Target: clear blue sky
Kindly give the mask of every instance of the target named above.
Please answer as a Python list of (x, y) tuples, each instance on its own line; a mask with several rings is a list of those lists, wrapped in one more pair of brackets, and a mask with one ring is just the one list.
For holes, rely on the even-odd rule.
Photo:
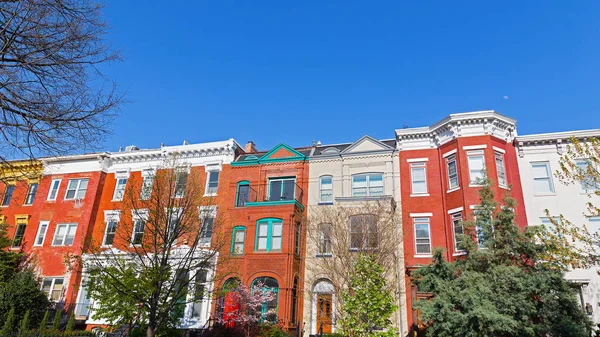
[(525, 134), (600, 127), (600, 1), (388, 1), (180, 1), (134, 1), (108, 0), (105, 16), (113, 28), (108, 40), (122, 51), (124, 61), (108, 67), (108, 75), (114, 78), (129, 99), (116, 122), (114, 133), (105, 143), (106, 151), (132, 144), (145, 148), (180, 144), (184, 141), (199, 142), (235, 138), (240, 144), (252, 139), (263, 151), (283, 141), (294, 146), (310, 145), (312, 140), (332, 143), (353, 141), (366, 134), (379, 138), (394, 138), (394, 128), (427, 126), (455, 112), (494, 109), (518, 120), (518, 133)]

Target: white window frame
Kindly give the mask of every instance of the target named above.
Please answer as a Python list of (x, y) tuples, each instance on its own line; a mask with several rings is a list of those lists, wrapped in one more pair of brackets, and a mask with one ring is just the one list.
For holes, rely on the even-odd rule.
[(482, 186), (481, 183), (477, 182), (477, 177), (473, 177), (473, 173), (474, 169), (471, 168), (471, 159), (481, 157), (482, 164), (481, 173), (481, 179), (485, 179), (486, 162), (485, 161), (485, 151), (483, 149), (475, 150), (467, 151), (467, 163), (469, 171), (469, 187), (476, 186)]
[[(323, 203), (332, 203), (333, 201), (333, 176), (331, 175), (323, 175), (319, 177), (319, 201)], [(331, 180), (330, 188), (328, 189), (324, 189), (323, 186), (323, 179), (325, 178), (330, 178)], [(326, 191), (330, 191), (331, 195), (331, 200), (324, 200), (323, 197), (323, 192)]]
[(151, 198), (154, 181), (155, 175), (155, 171), (152, 169), (146, 169), (142, 171), (142, 184), (140, 192), (140, 200), (148, 200)]
[[(414, 238), (415, 250), (415, 256), (421, 256), (430, 257), (432, 254), (432, 247), (431, 228), (430, 223), (431, 217), (412, 217), (413, 223)], [(417, 224), (422, 225), (427, 224), (428, 237), (429, 253), (420, 253), (418, 250), (418, 246), (424, 243), (419, 244), (417, 241), (417, 229), (416, 231)], [(419, 239), (424, 239), (423, 237)]]
[[(218, 167), (212, 168), (208, 167), (206, 173), (206, 180), (205, 191), (204, 196), (217, 196), (218, 192), (219, 180), (221, 171)], [(217, 173), (218, 175), (217, 180), (217, 184), (216, 188), (214, 192), (209, 192), (210, 177), (212, 173)]]
[[(496, 169), (498, 184), (500, 187), (507, 188), (508, 186), (508, 179), (506, 170), (506, 166), (505, 162), (504, 153), (498, 151), (494, 151), (494, 156), (496, 167)], [(505, 181), (501, 181), (501, 176), (503, 176)], [(498, 160), (500, 160), (500, 164), (499, 165)]]
[[(36, 234), (33, 246), (40, 247), (38, 246), (43, 246), (46, 236), (49, 227), (50, 221), (40, 221)], [(41, 243), (38, 244), (37, 242), (40, 237), (40, 235), (42, 235), (41, 239), (42, 239)], [(45, 226), (45, 229), (43, 233), (41, 233), (42, 231), (42, 227)]]
[(142, 243), (143, 241), (143, 236), (145, 233), (149, 214), (149, 210), (145, 209), (141, 209), (135, 210), (135, 209), (131, 211), (132, 215), (132, 221), (133, 225), (131, 238), (130, 241), (130, 245), (131, 247), (136, 246), (140, 246), (143, 244), (139, 243), (138, 244), (134, 243), (136, 233), (140, 233), (136, 230), (136, 226), (138, 221), (144, 221), (144, 231), (140, 232), (142, 233)]
[[(124, 196), (129, 176), (129, 172), (127, 171), (117, 171), (114, 175), (116, 180), (115, 189), (113, 195), (112, 201), (122, 201)], [(123, 179), (124, 183), (120, 184)], [(122, 188), (119, 187), (122, 186)]]
[(63, 297), (65, 292), (65, 278), (63, 277), (43, 277), (40, 289), (41, 290), (43, 291), (43, 287), (44, 281), (52, 279), (51, 283), (50, 290), (47, 295), (47, 297), (50, 301), (52, 299), (52, 295), (55, 285), (57, 279), (63, 280), (62, 281), (62, 285), (61, 292), (57, 300), (58, 303)]
[(201, 231), (200, 236), (201, 234), (200, 243), (210, 243), (212, 236), (214, 233), (214, 223), (216, 219), (217, 215), (218, 206), (199, 206), (198, 209), (199, 219), (201, 227), (200, 229), (205, 231), (204, 224), (205, 219), (213, 218), (213, 223), (211, 229), (211, 237), (203, 237), (204, 233)]
[[(532, 183), (533, 181), (532, 187), (534, 196), (555, 195), (555, 189), (553, 181), (552, 174), (551, 166), (549, 161), (535, 161), (530, 163), (530, 167), (532, 174)], [(539, 192), (535, 190), (535, 185), (536, 187), (535, 180), (547, 180), (550, 188), (550, 192)], [(534, 169), (533, 169), (535, 165), (543, 165), (547, 168), (548, 176), (546, 177), (535, 177), (534, 174)]]
[[(381, 177), (382, 184), (381, 189), (382, 187), (382, 193), (379, 195), (375, 195), (377, 197), (385, 195), (385, 177), (384, 173), (380, 172), (372, 172), (368, 173), (361, 173), (352, 175), (351, 180), (351, 189), (352, 197), (369, 197), (374, 195), (372, 195), (371, 194), (371, 176), (380, 175)], [(364, 196), (355, 196), (354, 192), (355, 188), (354, 184), (355, 184), (354, 180), (356, 177), (360, 177), (365, 175), (366, 179), (366, 195)]]
[[(23, 205), (28, 206), (33, 205), (34, 202), (37, 195), (37, 191), (39, 188), (39, 183), (34, 183), (29, 183), (25, 201)], [(28, 202), (31, 195), (31, 190), (34, 185), (36, 186), (36, 190), (34, 194), (33, 195), (32, 200), (29, 202)]]
[[(54, 201), (57, 199), (59, 192), (62, 179), (52, 179), (50, 186), (49, 193), (48, 191), (47, 201)], [(56, 190), (54, 197), (52, 197), (53, 185), (54, 187), (55, 182), (57, 183)]]
[[(457, 159), (456, 152), (449, 154), (445, 159), (446, 163), (446, 167), (448, 182), (448, 191), (452, 191), (456, 190), (460, 188), (460, 183), (459, 176), (458, 163)], [(456, 181), (456, 186), (453, 186), (452, 181), (453, 180), (450, 171), (450, 164), (454, 162)]]
[[(57, 246), (55, 247), (64, 246), (72, 246), (75, 241), (75, 239), (77, 232), (78, 223), (57, 223), (56, 226), (53, 237), (52, 242), (52, 246)], [(59, 244), (55, 244), (56, 238), (59, 231), (59, 226), (66, 226), (66, 229), (64, 237), (62, 238), (62, 242)], [(69, 228), (74, 226), (75, 227), (75, 231), (73, 234), (73, 243), (69, 244), (70, 245), (65, 245), (65, 241), (67, 237), (68, 231), (69, 233)]]
[[(87, 194), (87, 186), (84, 194), (82, 198), (77, 198), (77, 196), (80, 191), (81, 182), (86, 179), (89, 187), (89, 178), (74, 178), (72, 179), (68, 179), (67, 184), (67, 188), (66, 188), (64, 200), (73, 200), (84, 199), (86, 194)], [(69, 190), (69, 186), (71, 182), (72, 181), (77, 181), (77, 185), (74, 191), (75, 191), (74, 195), (71, 199), (67, 197)]]
[(113, 239), (113, 243), (109, 244), (106, 244), (106, 240), (109, 226), (107, 225), (111, 222), (116, 222), (115, 233), (114, 233), (116, 238), (116, 232), (118, 229), (118, 225), (120, 221), (120, 212), (118, 211), (114, 211), (108, 210), (104, 212), (104, 220), (105, 228), (103, 237), (102, 242), (102, 247), (112, 247), (114, 244), (114, 236)]
[[(426, 166), (426, 162), (412, 162), (414, 163), (410, 163), (411, 181), (411, 196), (424, 195), (428, 195), (427, 171)], [(415, 181), (415, 177), (414, 170), (423, 170), (424, 180), (420, 181)], [(415, 182), (424, 182), (425, 186), (425, 191), (423, 192), (416, 192), (415, 189)]]
[(450, 219), (452, 224), (452, 228), (454, 245), (454, 251), (457, 253), (462, 253), (466, 250), (459, 248), (456, 233), (456, 229), (457, 225), (455, 222), (458, 221), (458, 226), (462, 227), (461, 228), (461, 235), (464, 235), (464, 226), (462, 223), (463, 219), (462, 212), (456, 212), (452, 214), (450, 214)]

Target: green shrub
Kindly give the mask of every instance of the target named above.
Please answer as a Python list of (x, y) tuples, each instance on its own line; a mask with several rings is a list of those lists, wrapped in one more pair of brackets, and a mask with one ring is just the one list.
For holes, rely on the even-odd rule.
[(346, 336), (340, 333), (323, 333), (322, 337), (346, 337)]
[(283, 330), (277, 325), (269, 323), (263, 323), (260, 327), (260, 337), (290, 337), (289, 333)]

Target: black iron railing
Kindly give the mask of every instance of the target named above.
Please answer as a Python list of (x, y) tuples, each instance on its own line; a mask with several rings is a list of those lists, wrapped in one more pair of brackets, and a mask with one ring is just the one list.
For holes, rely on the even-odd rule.
[(303, 192), (304, 193), (302, 188), (292, 180), (274, 180), (265, 184), (241, 185), (238, 187), (236, 205), (238, 207), (244, 207), (248, 203), (263, 202), (296, 201), (302, 205)]

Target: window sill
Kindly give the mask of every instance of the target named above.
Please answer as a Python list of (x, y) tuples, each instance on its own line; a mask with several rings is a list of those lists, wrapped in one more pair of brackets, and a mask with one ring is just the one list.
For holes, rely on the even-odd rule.
[(4, 208), (9, 207), (9, 205), (0, 205), (0, 208)]
[(101, 245), (100, 248), (111, 248), (114, 246), (110, 245)]
[(431, 254), (426, 254), (428, 255), (422, 254), (423, 255), (416, 254), (418, 255), (414, 255), (414, 258), (433, 258), (433, 255)]
[(462, 256), (467, 255), (467, 252), (455, 252), (457, 253), (453, 253), (452, 256), (456, 257), (457, 256)]
[(20, 247), (10, 247), (11, 252), (12, 251), (21, 250), (22, 247), (18, 246)]
[(410, 194), (410, 197), (428, 197), (431, 195), (428, 193), (424, 193), (420, 194)]
[(511, 189), (507, 186), (499, 185), (499, 187), (506, 190), (510, 190)]
[(454, 192), (460, 190), (460, 186), (452, 189), (447, 190), (447, 194), (448, 193)]
[(111, 200), (111, 202), (121, 202), (124, 200), (120, 199), (115, 199)]
[(470, 189), (471, 188), (475, 188), (482, 187), (485, 185), (473, 184), (469, 184)]
[(556, 193), (534, 193), (534, 197), (541, 197), (556, 196)]
[(33, 206), (33, 204), (24, 204), (21, 206), (28, 207)]
[(43, 244), (39, 244), (41, 245), (33, 245), (32, 248), (39, 248), (43, 247)]
[(202, 196), (207, 197), (212, 197), (217, 196), (217, 193), (208, 193), (210, 194), (205, 194)]
[(316, 257), (319, 258), (328, 258), (334, 256), (330, 253), (324, 253), (322, 254), (316, 254)]
[(263, 250), (256, 250), (253, 252), (258, 253), (282, 253), (282, 250), (269, 250), (271, 251)]
[(241, 258), (245, 255), (243, 253), (239, 254), (241, 253), (235, 253), (237, 254), (231, 253), (230, 252), (230, 257), (237, 258)]

